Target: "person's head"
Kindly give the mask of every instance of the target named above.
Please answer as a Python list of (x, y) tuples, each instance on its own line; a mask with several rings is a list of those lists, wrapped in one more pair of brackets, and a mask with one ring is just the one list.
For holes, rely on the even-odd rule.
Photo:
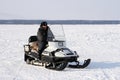
[(48, 27), (47, 22), (43, 21), (42, 23), (41, 21), (40, 27), (46, 30)]

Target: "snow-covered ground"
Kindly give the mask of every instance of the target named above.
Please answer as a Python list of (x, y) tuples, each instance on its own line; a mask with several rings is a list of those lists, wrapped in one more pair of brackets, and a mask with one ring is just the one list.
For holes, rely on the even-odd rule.
[(42, 67), (30, 65), (26, 64), (23, 60), (24, 51), (23, 49), (23, 45), (26, 44), (30, 35), (36, 35), (39, 25), (0, 25), (0, 80), (119, 80), (120, 78), (120, 25), (63, 25), (66, 37), (67, 45), (70, 49), (77, 51), (80, 57), (80, 61), (82, 61), (87, 58), (91, 58), (92, 60), (91, 64), (86, 68), (84, 69), (76, 69), (66, 68), (65, 70), (61, 71), (57, 71), (46, 69)]

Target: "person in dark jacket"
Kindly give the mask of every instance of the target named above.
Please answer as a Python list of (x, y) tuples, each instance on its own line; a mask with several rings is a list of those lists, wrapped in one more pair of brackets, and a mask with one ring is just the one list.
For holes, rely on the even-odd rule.
[(41, 22), (40, 27), (38, 30), (37, 34), (38, 42), (38, 47), (39, 59), (41, 59), (41, 55), (44, 50), (45, 49), (47, 44), (48, 44), (47, 38), (48, 30), (47, 22)]

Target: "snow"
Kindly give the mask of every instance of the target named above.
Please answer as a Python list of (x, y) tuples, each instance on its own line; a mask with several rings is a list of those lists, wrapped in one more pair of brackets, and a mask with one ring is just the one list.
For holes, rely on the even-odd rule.
[(92, 60), (91, 64), (86, 68), (84, 69), (76, 69), (66, 68), (65, 70), (61, 71), (57, 71), (46, 69), (43, 67), (35, 66), (26, 64), (23, 60), (24, 52), (23, 45), (26, 44), (27, 44), (28, 38), (31, 35), (36, 35), (39, 25), (0, 25), (0, 80), (119, 80), (120, 78), (120, 30), (120, 25), (63, 25), (63, 26), (65, 33), (67, 43), (67, 47), (68, 47), (73, 50), (77, 51), (80, 57), (79, 59), (82, 63), (84, 59), (91, 58)]

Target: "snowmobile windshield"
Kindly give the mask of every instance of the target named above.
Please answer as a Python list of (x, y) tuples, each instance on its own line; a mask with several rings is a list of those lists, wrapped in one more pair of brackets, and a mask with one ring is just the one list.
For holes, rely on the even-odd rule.
[[(49, 27), (50, 27), (50, 31), (51, 31), (49, 35), (53, 38), (54, 41), (65, 41), (65, 34), (64, 34), (64, 30), (62, 25), (50, 25)], [(53, 35), (51, 36), (51, 35)], [(53, 36), (53, 37), (52, 36)]]

